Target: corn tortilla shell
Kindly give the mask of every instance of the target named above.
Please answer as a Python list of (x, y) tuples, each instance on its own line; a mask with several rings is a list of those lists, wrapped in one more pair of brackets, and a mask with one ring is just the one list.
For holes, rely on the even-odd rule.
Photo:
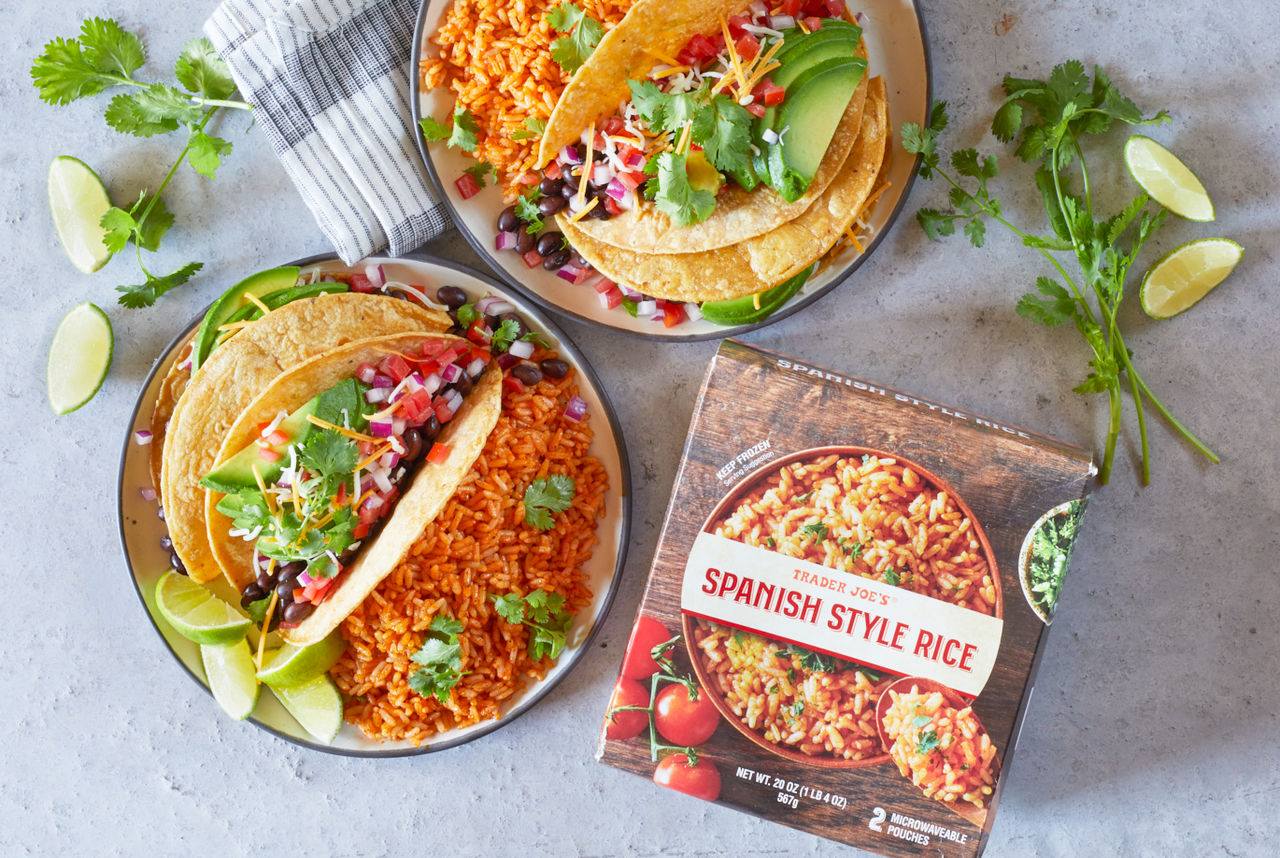
[(245, 408), (284, 370), (352, 341), (378, 335), (413, 331), (444, 332), (452, 324), (447, 314), (422, 308), (410, 302), (384, 296), (340, 292), (295, 301), (268, 314), (219, 346), (185, 385), (164, 428), (160, 491), (167, 526), (175, 550), (193, 579), (204, 584), (222, 574), (208, 540), (205, 516), (206, 491), (198, 482), (212, 467), (227, 432)]
[[(446, 460), (438, 464), (422, 461), (377, 536), (364, 545), (330, 597), (294, 629), (281, 629), (281, 637), (298, 647), (319, 641), (337, 627), (402, 560), (427, 525), (435, 518), (473, 466), (498, 418), (501, 407), (501, 372), (494, 367), (482, 376), (456, 415), (446, 424), (436, 441), (451, 448)], [(389, 353), (417, 351), (425, 341), (445, 339), (451, 343), (467, 344), (462, 338), (434, 334), (412, 333), (358, 340), (313, 358), (280, 375), (241, 414), (226, 435), (216, 458), (220, 464), (253, 442), (261, 422), (268, 421), (280, 411), (291, 412), (344, 379), (353, 377), (362, 363), (377, 363)], [(215, 509), (224, 494), (209, 491), (204, 505), (209, 541), (219, 566), (238, 592), (256, 577), (252, 544), (229, 534), (234, 523)]]
[(573, 248), (605, 276), (650, 296), (681, 302), (719, 300), (744, 296), (765, 290), (799, 273), (831, 249), (853, 222), (874, 186), (886, 155), (889, 123), (887, 93), (882, 77), (870, 80), (860, 132), (844, 164), (830, 185), (808, 209), (794, 219), (766, 233), (735, 244), (702, 253), (656, 254), (622, 250), (589, 237), (577, 224), (562, 223)]

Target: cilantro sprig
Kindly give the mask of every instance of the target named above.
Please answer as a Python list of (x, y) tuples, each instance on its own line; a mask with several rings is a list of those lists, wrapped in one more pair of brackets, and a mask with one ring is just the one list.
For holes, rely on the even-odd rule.
[(429, 116), (421, 118), (418, 124), (425, 139), (430, 142), (446, 140), (449, 147), (458, 148), (469, 153), (474, 151), (478, 144), (479, 125), (467, 108), (456, 108), (449, 125), (442, 124)]
[(154, 191), (144, 191), (130, 208), (112, 207), (102, 218), (105, 245), (114, 255), (131, 243), (135, 246), (138, 266), (145, 278), (144, 283), (118, 286), (119, 303), (131, 308), (150, 306), (162, 295), (189, 280), (203, 265), (198, 262), (187, 263), (168, 275), (150, 273), (143, 262), (142, 250), (156, 251), (174, 220), (162, 202), (162, 195), (184, 160), (197, 173), (212, 180), (233, 144), (205, 130), (221, 109), (250, 110), (250, 104), (232, 99), (237, 89), (229, 70), (205, 37), (187, 42), (174, 65), (176, 84), (147, 82), (134, 77), (147, 60), (141, 39), (112, 19), (92, 18), (83, 21), (77, 37), (51, 39), (31, 65), (31, 78), (42, 100), (54, 105), (64, 105), (120, 87), (129, 88), (113, 95), (104, 112), (106, 123), (119, 132), (145, 138), (186, 128), (187, 140), (175, 162)]
[(547, 22), (555, 30), (566, 35), (553, 41), (550, 50), (551, 58), (572, 76), (587, 60), (604, 35), (604, 27), (600, 22), (587, 15), (585, 11), (570, 0), (566, 0), (548, 13)]
[(462, 670), (461, 648), (457, 635), (465, 629), (464, 624), (446, 615), (437, 615), (432, 621), (420, 649), (409, 659), (420, 666), (408, 679), (409, 687), (423, 697), (434, 697), (442, 703), (447, 703), (452, 690), (466, 672)]
[(576, 490), (574, 479), (566, 475), (552, 475), (532, 480), (524, 495), (525, 521), (529, 526), (542, 530), (552, 529), (555, 523), (552, 514), (565, 511), (571, 506)]
[[(1152, 407), (1199, 452), (1216, 464), (1220, 459), (1173, 416), (1140, 375), (1120, 330), (1119, 313), (1128, 274), (1144, 245), (1165, 221), (1165, 210), (1148, 211), (1148, 197), (1140, 193), (1111, 217), (1096, 217), (1089, 171), (1082, 140), (1105, 132), (1118, 122), (1133, 126), (1168, 122), (1165, 110), (1146, 117), (1131, 100), (1119, 92), (1101, 69), (1095, 69), (1092, 81), (1081, 62), (1071, 61), (1055, 67), (1046, 81), (1008, 77), (1002, 82), (1006, 97), (991, 122), (993, 135), (1007, 144), (1017, 140), (1014, 155), (1037, 168), (1033, 178), (1044, 202), (1050, 233), (1033, 234), (1009, 221), (988, 184), (1000, 173), (996, 158), (967, 148), (953, 153), (949, 161), (955, 176), (942, 168), (937, 139), (948, 123), (944, 102), (932, 105), (927, 128), (905, 122), (902, 131), (904, 149), (921, 157), (921, 178), (939, 177), (949, 184), (951, 209), (921, 208), (916, 217), (930, 239), (953, 235), (958, 224), (975, 247), (984, 245), (988, 221), (1007, 228), (1048, 261), (1058, 276), (1038, 276), (1035, 291), (1023, 295), (1015, 308), (1020, 316), (1049, 327), (1071, 322), (1092, 351), (1087, 378), (1074, 389), (1081, 394), (1106, 393), (1109, 401), (1107, 438), (1099, 478), (1104, 484), (1110, 478), (1122, 417), (1122, 391), (1128, 386), (1139, 424), (1142, 484), (1150, 483), (1150, 454), (1144, 402)], [(1073, 274), (1064, 266), (1060, 253), (1072, 253), (1079, 269)], [(1081, 190), (1073, 192), (1073, 182), (1078, 175)]]
[(524, 624), (530, 629), (529, 654), (532, 659), (539, 660), (545, 657), (558, 658), (566, 644), (568, 631), (574, 616), (573, 612), (564, 608), (565, 600), (562, 595), (539, 589), (523, 597), (517, 594), (495, 595), (490, 596), (497, 612), (504, 620), (514, 625)]

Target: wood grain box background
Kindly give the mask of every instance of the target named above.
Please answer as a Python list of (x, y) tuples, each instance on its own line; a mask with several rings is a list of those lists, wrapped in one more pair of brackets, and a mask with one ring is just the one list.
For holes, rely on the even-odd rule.
[[(951, 485), (971, 509), (989, 538), (1001, 579), (1004, 622), (996, 666), (972, 708), (991, 737), (1006, 772), (1031, 689), (1046, 627), (1026, 603), (1018, 577), (1018, 556), (1025, 536), (1041, 515), (1060, 503), (1086, 496), (1094, 471), (1089, 453), (1060, 441), (952, 408), (727, 339), (711, 362), (697, 404), (640, 611), (675, 632), (681, 628), (680, 589), (689, 548), (718, 501), (758, 466), (738, 467), (736, 458), (767, 441), (772, 460), (805, 449), (834, 445), (870, 446), (915, 461)], [(826, 769), (795, 762), (760, 749), (723, 722), (699, 752), (716, 765), (723, 780), (719, 802), (753, 814), (889, 856), (976, 856), (980, 853), (996, 811), (1003, 775), (997, 783), (983, 830), (922, 793), (890, 762), (857, 769)], [(650, 778), (654, 772), (647, 734), (623, 741), (605, 740), (601, 731), (600, 761)], [(688, 653), (682, 643), (674, 652), (678, 669), (693, 673)], [(837, 804), (812, 798), (815, 793), (837, 796)]]

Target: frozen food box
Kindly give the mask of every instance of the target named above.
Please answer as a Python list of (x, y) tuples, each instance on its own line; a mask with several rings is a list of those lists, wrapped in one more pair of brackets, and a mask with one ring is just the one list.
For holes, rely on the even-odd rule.
[(683, 792), (884, 855), (976, 856), (982, 852), (1027, 703), (1094, 471), (1089, 452), (1030, 431), (728, 339), (713, 358), (699, 396), (642, 604), (602, 730), (599, 759)]

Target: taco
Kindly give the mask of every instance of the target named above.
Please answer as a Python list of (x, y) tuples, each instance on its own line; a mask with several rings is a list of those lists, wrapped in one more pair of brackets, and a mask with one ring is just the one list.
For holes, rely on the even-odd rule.
[[(213, 465), (227, 432), (245, 408), (282, 372), (349, 342), (374, 336), (407, 332), (443, 332), (453, 324), (447, 314), (389, 296), (351, 292), (314, 294), (272, 307), (271, 292), (261, 297), (270, 301), (262, 307), (245, 302), (260, 318), (230, 323), (230, 338), (216, 345), (193, 371), (195, 338), (184, 349), (166, 377), (151, 420), (153, 475), (169, 532), (175, 560), (193, 579), (205, 584), (222, 574), (208, 540), (205, 516), (205, 490), (198, 482)], [(292, 284), (298, 277), (296, 269), (277, 269)], [(335, 283), (326, 288), (349, 288), (347, 283)], [(282, 287), (281, 295), (296, 287)]]
[(406, 333), (353, 341), (304, 362), (278, 376), (242, 411), (223, 439), (215, 464), (200, 481), (207, 492), (204, 511), (212, 554), (246, 605), (267, 599), (267, 626), (278, 618), (283, 639), (298, 646), (316, 642), (333, 630), (399, 563), (471, 469), (500, 413), (502, 380), (487, 351), (460, 337), (426, 333)]

